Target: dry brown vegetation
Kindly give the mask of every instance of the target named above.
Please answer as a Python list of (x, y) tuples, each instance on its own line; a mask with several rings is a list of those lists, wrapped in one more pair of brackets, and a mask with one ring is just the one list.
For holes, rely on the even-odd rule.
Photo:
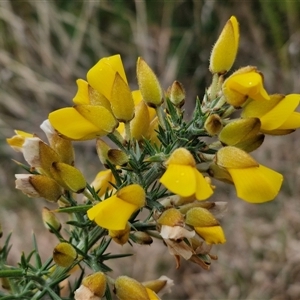
[[(51, 110), (70, 105), (76, 88), (75, 78), (84, 78), (87, 70), (101, 57), (121, 52), (132, 88), (136, 86), (134, 70), (137, 56), (142, 56), (157, 73), (165, 89), (176, 79), (183, 83), (187, 92), (186, 110), (190, 113), (196, 95), (202, 96), (211, 78), (207, 68), (210, 50), (223, 25), (232, 14), (236, 15), (240, 23), (241, 41), (239, 53), (234, 68), (246, 65), (256, 65), (264, 74), (268, 92), (300, 93), (300, 0), (264, 1), (218, 1), (204, 0), (184, 1), (36, 1), (26, 0), (22, 1), (0, 1), (0, 160), (1, 207), (0, 218), (5, 236), (13, 230), (13, 249), (11, 253), (11, 262), (17, 262), (22, 250), (30, 251), (32, 230), (38, 235), (39, 246), (43, 257), (50, 256), (52, 247), (56, 242), (43, 227), (40, 214), (41, 207), (49, 204), (40, 199), (29, 199), (14, 189), (14, 174), (22, 171), (10, 161), (11, 157), (22, 161), (21, 156), (14, 153), (6, 146), (5, 138), (11, 136), (15, 128), (40, 134), (39, 126)], [(227, 214), (222, 221), (227, 237), (227, 244), (213, 248), (219, 258), (207, 273), (191, 263), (183, 262), (179, 271), (163, 245), (156, 243), (150, 247), (137, 247), (135, 257), (118, 260), (115, 264), (116, 274), (126, 274), (142, 281), (154, 278), (163, 273), (174, 279), (176, 284), (171, 295), (167, 295), (165, 299), (249, 299), (295, 300), (300, 299), (300, 179), (300, 132), (288, 136), (267, 138), (263, 146), (254, 153), (258, 160), (284, 174), (285, 182), (281, 192), (273, 202), (260, 205), (251, 205), (237, 199), (233, 189), (222, 185), (213, 197), (214, 201), (228, 201), (229, 207)], [(76, 163), (91, 180), (100, 166), (91, 143), (85, 146), (77, 142), (76, 147), (77, 154)], [(114, 246), (114, 252), (134, 251), (131, 247)]]

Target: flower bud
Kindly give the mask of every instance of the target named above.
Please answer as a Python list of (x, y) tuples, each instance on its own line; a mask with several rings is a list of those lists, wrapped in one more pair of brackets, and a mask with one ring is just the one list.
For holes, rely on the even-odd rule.
[(183, 106), (185, 101), (185, 91), (183, 86), (180, 82), (176, 81), (174, 81), (172, 85), (168, 90), (168, 95), (170, 100), (175, 106), (179, 108)]
[(161, 296), (162, 295), (166, 293), (170, 293), (171, 292), (171, 288), (174, 284), (172, 279), (168, 278), (168, 277), (163, 275), (159, 278), (158, 279), (145, 282), (142, 283), (145, 287), (150, 289)]
[(58, 162), (54, 162), (50, 170), (53, 177), (62, 187), (66, 189), (76, 193), (80, 193), (85, 189), (86, 185), (86, 181), (82, 173), (76, 168), (67, 164)]
[(62, 189), (56, 181), (49, 177), (43, 175), (21, 174), (15, 174), (16, 178), (15, 185), (16, 183), (16, 188), (20, 190), (25, 194), (30, 197), (36, 198), (41, 197), (51, 202), (57, 202), (63, 193)]
[(125, 229), (121, 230), (109, 230), (108, 235), (118, 244), (123, 245), (128, 242), (130, 231), (131, 229), (129, 224), (127, 222)]
[(57, 154), (59, 155), (60, 159), (60, 161), (68, 164), (73, 165), (74, 163), (74, 156), (75, 158), (74, 149), (72, 143), (72, 141), (62, 138), (55, 130), (50, 123), (48, 119), (42, 123), (40, 127), (45, 133), (52, 149), (54, 149)]
[(162, 213), (162, 214), (157, 221), (158, 223), (162, 225), (173, 226), (183, 226), (184, 222), (184, 217), (178, 210), (174, 208), (170, 208)]
[(117, 120), (121, 122), (128, 122), (133, 119), (134, 115), (134, 104), (131, 92), (127, 84), (118, 73), (116, 73), (112, 88), (110, 102), (112, 111)]
[(75, 292), (75, 300), (99, 300), (104, 296), (106, 289), (106, 277), (104, 273), (100, 272), (96, 272), (96, 273), (90, 275), (82, 279), (82, 284)]
[(137, 231), (130, 235), (130, 238), (136, 243), (142, 245), (148, 245), (152, 244), (153, 240), (151, 236), (145, 232), (139, 231)]
[(199, 207), (194, 207), (187, 212), (186, 217), (186, 224), (193, 226), (196, 232), (205, 240), (207, 244), (214, 244), (225, 243), (226, 241), (223, 230), (219, 223), (211, 213), (207, 209)]
[(132, 139), (137, 140), (141, 140), (144, 138), (148, 138), (149, 134), (150, 121), (150, 117), (148, 108), (144, 101), (140, 101), (135, 108), (135, 116), (131, 122), (130, 125), (131, 131), (131, 135)]
[(46, 207), (44, 207), (42, 211), (42, 216), (43, 222), (46, 228), (51, 232), (53, 232), (52, 229), (52, 228), (59, 232), (61, 229), (61, 224), (59, 220), (58, 219), (55, 214)]
[(186, 224), (190, 225), (194, 227), (207, 227), (219, 225), (219, 223), (215, 218), (207, 209), (200, 207), (194, 207), (189, 210), (186, 215)]
[(32, 137), (34, 138), (26, 138), (24, 143), (23, 146), (23, 152), (25, 160), (26, 160), (31, 167), (37, 168), (40, 172), (50, 176), (50, 168), (53, 162), (57, 162), (60, 161), (59, 155), (48, 145), (45, 143), (40, 139), (36, 137)]
[(146, 288), (139, 282), (127, 276), (120, 276), (115, 280), (114, 291), (119, 300), (150, 300)]
[(109, 160), (108, 157), (108, 152), (111, 148), (106, 142), (101, 139), (98, 138), (96, 141), (96, 147), (97, 153), (101, 163), (105, 166), (107, 166), (107, 160)]
[(66, 242), (61, 242), (54, 248), (53, 255), (53, 259), (56, 264), (62, 267), (68, 267), (75, 261), (77, 257), (77, 253), (74, 247), (70, 244)]
[(122, 150), (116, 149), (109, 149), (107, 154), (109, 161), (113, 164), (118, 166), (122, 166), (128, 163), (129, 159), (126, 153), (125, 154)]
[(223, 74), (230, 70), (234, 62), (237, 53), (239, 41), (239, 27), (236, 19), (233, 15), (227, 22), (224, 27), (211, 53), (209, 69), (213, 74), (217, 73), (219, 74)]
[(223, 127), (222, 120), (220, 116), (216, 114), (213, 114), (209, 115), (205, 122), (204, 127), (210, 136), (214, 136), (218, 134), (222, 129)]
[(141, 92), (144, 101), (151, 107), (155, 107), (159, 106), (163, 103), (164, 99), (164, 94), (159, 82), (156, 76), (152, 70), (144, 60), (140, 57), (139, 57), (137, 61), (137, 76), (139, 88)]

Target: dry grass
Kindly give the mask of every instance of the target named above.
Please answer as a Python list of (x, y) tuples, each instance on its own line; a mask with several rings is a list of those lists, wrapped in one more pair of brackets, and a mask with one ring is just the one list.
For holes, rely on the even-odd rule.
[[(9, 161), (12, 157), (22, 160), (21, 156), (14, 156), (5, 144), (5, 138), (12, 135), (14, 128), (40, 133), (39, 125), (54, 108), (70, 105), (76, 88), (75, 79), (80, 77), (84, 78), (87, 70), (102, 56), (121, 53), (132, 88), (136, 86), (134, 73), (136, 56), (141, 55), (155, 69), (165, 89), (175, 79), (182, 81), (187, 91), (187, 112), (191, 111), (196, 94), (202, 95), (210, 79), (207, 68), (210, 49), (226, 20), (234, 13), (239, 20), (241, 27), (241, 42), (239, 54), (235, 67), (251, 64), (256, 65), (264, 72), (268, 91), (286, 93), (299, 92), (300, 54), (300, 1), (225, 1), (157, 1), (116, 1), (28, 1), (0, 1), (0, 144), (1, 158), (0, 181), (2, 194), (0, 216), (5, 236), (10, 230), (14, 231), (14, 248), (10, 258), (12, 262), (18, 260), (20, 250), (30, 251), (32, 229), (38, 236), (39, 244), (43, 257), (48, 257), (55, 242), (41, 225), (40, 208), (46, 204), (42, 201), (29, 199), (14, 190), (13, 174), (21, 171)], [(293, 300), (300, 299), (300, 222), (299, 189), (300, 133), (295, 133), (289, 136), (269, 138), (255, 155), (261, 162), (283, 173), (286, 179), (282, 191), (274, 202), (261, 205), (250, 205), (237, 199), (232, 189), (222, 186), (212, 200), (229, 201), (229, 210), (222, 223), (227, 234), (227, 244), (214, 248), (220, 259), (215, 262), (208, 273), (189, 263), (183, 262), (180, 270), (175, 270), (175, 264), (163, 245), (156, 244), (150, 247), (137, 248), (133, 265), (131, 258), (121, 259), (116, 266), (116, 274), (125, 273), (141, 280), (148, 280), (163, 272), (174, 279), (176, 284), (172, 294), (164, 299), (251, 299)], [(77, 164), (91, 180), (98, 168), (92, 142), (85, 147), (78, 144)], [(117, 251), (133, 251), (130, 247), (115, 247)]]

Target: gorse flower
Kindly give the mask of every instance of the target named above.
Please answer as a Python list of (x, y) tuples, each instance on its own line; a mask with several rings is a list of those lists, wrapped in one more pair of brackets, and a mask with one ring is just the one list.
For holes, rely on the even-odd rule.
[(229, 173), (235, 186), (238, 197), (249, 202), (258, 203), (269, 201), (274, 199), (279, 192), (283, 179), (282, 175), (264, 166), (259, 164), (247, 153), (235, 147), (228, 146), (219, 150), (216, 156), (216, 164), (222, 168), (226, 169)]
[(164, 184), (168, 189), (174, 193), (184, 197), (188, 197), (194, 195), (196, 199), (200, 200), (204, 200), (212, 195), (213, 191), (209, 183), (205, 179), (203, 175), (196, 169), (196, 164), (194, 159), (192, 155), (189, 151), (184, 148), (177, 148), (171, 155), (169, 159), (165, 162), (167, 169), (163, 176), (160, 178), (160, 182)]
[[(87, 80), (77, 79), (78, 89), (73, 99), (73, 106), (59, 109), (50, 113), (48, 118), (41, 126), (47, 137), (48, 143), (38, 136), (18, 130), (12, 138), (7, 139), (8, 144), (15, 150), (22, 153), (27, 165), (17, 162), (28, 174), (16, 174), (16, 187), (30, 197), (42, 197), (58, 207), (52, 210), (44, 209), (43, 218), (45, 225), (59, 240), (51, 258), (42, 264), (35, 241), (34, 250), (27, 259), (24, 253), (18, 268), (8, 266), (8, 262), (0, 262), (5, 269), (4, 278), (12, 271), (13, 285), (20, 287), (18, 294), (34, 299), (45, 297), (59, 299), (61, 289), (60, 282), (69, 276), (71, 269), (76, 266), (81, 272), (79, 279), (70, 284), (70, 295), (75, 295), (75, 299), (112, 299), (112, 291), (120, 299), (159, 299), (158, 293), (169, 280), (157, 280), (145, 285), (134, 279), (124, 275), (114, 279), (105, 274), (111, 270), (105, 262), (109, 259), (117, 259), (128, 254), (111, 254), (106, 251), (110, 243), (121, 245), (129, 244), (150, 245), (156, 240), (163, 243), (175, 260), (176, 268), (180, 267), (181, 258), (194, 263), (207, 270), (217, 257), (209, 252), (214, 244), (222, 244), (226, 242), (225, 234), (219, 220), (223, 216), (227, 206), (225, 202), (199, 201), (215, 197), (214, 191), (219, 180), (234, 186), (238, 197), (250, 203), (262, 203), (275, 199), (279, 192), (283, 181), (281, 174), (259, 163), (248, 154), (263, 145), (265, 134), (275, 135), (288, 134), (300, 127), (300, 115), (297, 111), (300, 99), (300, 94), (269, 95), (264, 86), (262, 73), (253, 66), (240, 67), (236, 72), (227, 75), (234, 63), (239, 43), (239, 26), (237, 20), (233, 15), (225, 25), (211, 52), (209, 69), (212, 74), (212, 82), (207, 91), (203, 91), (203, 99), (196, 99), (196, 106), (190, 119), (186, 121), (183, 105), (190, 100), (182, 84), (175, 80), (165, 92), (162, 87), (157, 76), (144, 59), (138, 57), (136, 65), (137, 90), (131, 91), (125, 73), (121, 58), (118, 54), (100, 59), (87, 73)], [(80, 141), (95, 140), (95, 166), (99, 166), (94, 181), (89, 185), (83, 174), (90, 176), (90, 165), (81, 162), (77, 165), (72, 141)], [(62, 213), (68, 214), (67, 228), (60, 228), (66, 226), (55, 217)], [(37, 267), (29, 262), (33, 253)], [(91, 270), (93, 274), (87, 277), (84, 270)], [(8, 248), (6, 244), (1, 253), (6, 253)], [(26, 273), (30, 275), (29, 286)]]
[(248, 66), (240, 69), (235, 72), (230, 76), (226, 79), (222, 87), (222, 91), (224, 95), (227, 102), (235, 107), (239, 107), (243, 105), (248, 98), (258, 101), (262, 101), (269, 100), (270, 98), (263, 86), (263, 77), (261, 73), (257, 71), (255, 67)]
[(300, 98), (300, 94), (292, 94), (284, 96), (285, 95), (276, 94), (270, 96), (270, 100), (259, 103), (253, 100), (249, 100), (245, 105), (242, 112), (242, 117), (254, 117), (259, 118), (261, 124), (260, 128), (261, 132), (268, 134), (275, 135), (279, 135), (288, 134), (292, 132), (296, 129), (300, 127), (300, 113), (295, 111), (299, 104)]
[(140, 186), (136, 184), (132, 184), (125, 187), (121, 189), (113, 196), (97, 204), (86, 212), (89, 218), (89, 219), (93, 220), (100, 226), (107, 229), (116, 230), (124, 230), (126, 226), (127, 222), (132, 214), (136, 211), (141, 208), (145, 205), (145, 193), (144, 189)]

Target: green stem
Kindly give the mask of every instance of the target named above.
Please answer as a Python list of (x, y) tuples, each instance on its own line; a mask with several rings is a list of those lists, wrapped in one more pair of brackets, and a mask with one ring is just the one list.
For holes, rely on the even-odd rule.
[(9, 277), (20, 277), (24, 276), (24, 270), (20, 269), (15, 269), (17, 270), (0, 270), (0, 278)]

